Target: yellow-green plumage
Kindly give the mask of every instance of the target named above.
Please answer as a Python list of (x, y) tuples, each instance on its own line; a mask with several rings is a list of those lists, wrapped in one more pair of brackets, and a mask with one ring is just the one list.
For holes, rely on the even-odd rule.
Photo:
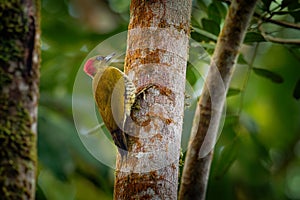
[(97, 104), (98, 109), (102, 117), (104, 123), (111, 134), (115, 144), (119, 149), (120, 154), (123, 156), (128, 149), (127, 144), (127, 137), (124, 131), (125, 127), (124, 126), (126, 118), (130, 117), (130, 113), (131, 107), (134, 102), (135, 98), (135, 88), (133, 84), (129, 78), (120, 70), (114, 67), (107, 67), (103, 70), (99, 70), (96, 74), (93, 80), (93, 91), (95, 100)]
[(85, 63), (84, 68), (85, 73), (93, 78), (93, 92), (96, 103), (101, 116), (105, 125), (110, 132), (116, 146), (117, 146), (122, 157), (127, 154), (128, 147), (127, 146), (127, 136), (125, 132), (125, 123), (129, 116), (130, 117), (131, 108), (135, 100), (135, 87), (131, 80), (121, 71), (115, 67), (107, 66), (108, 62), (115, 54), (110, 55), (105, 57), (101, 56), (96, 56), (91, 58)]
[[(124, 100), (125, 86), (122, 72), (116, 68), (112, 67), (107, 67), (103, 73), (97, 73), (93, 81), (93, 85), (94, 97), (98, 107), (100, 113), (106, 126), (110, 132), (114, 131), (120, 128), (121, 125), (123, 125), (124, 117)], [(119, 111), (117, 114), (115, 111)], [(113, 101), (112, 99), (113, 96)]]

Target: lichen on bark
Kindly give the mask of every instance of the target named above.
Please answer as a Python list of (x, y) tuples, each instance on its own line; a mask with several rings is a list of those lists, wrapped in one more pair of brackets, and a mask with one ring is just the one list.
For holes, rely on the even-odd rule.
[[(0, 99), (0, 138), (1, 147), (0, 145), (0, 187), (1, 185), (0, 192), (1, 196), (5, 199), (24, 199), (24, 196), (28, 197), (32, 196), (32, 189), (35, 185), (30, 185), (31, 180), (29, 183), (18, 181), (23, 179), (19, 177), (25, 177), (27, 173), (31, 174), (35, 171), (36, 159), (36, 153), (35, 149), (36, 143), (36, 135), (31, 129), (31, 123), (32, 119), (26, 108), (22, 104), (16, 105), (8, 100), (8, 96), (2, 96)], [(10, 181), (10, 184), (4, 184), (7, 180), (7, 178), (11, 179), (15, 179), (15, 181)], [(16, 112), (13, 114), (7, 114), (11, 112)], [(16, 109), (11, 109), (12, 106)]]
[(30, 0), (0, 0), (0, 33), (1, 37), (0, 42), (0, 135), (0, 196), (2, 200), (11, 199), (34, 199), (35, 191), (36, 165), (37, 161), (36, 144), (36, 128), (38, 91), (39, 73), (38, 69), (39, 65), (39, 25), (37, 15), (39, 8), (38, 1)]
[(7, 62), (13, 60), (19, 61), (23, 59), (24, 50), (21, 43), (17, 41), (25, 41), (26, 36), (29, 30), (28, 21), (24, 15), (23, 7), (20, 0), (0, 0), (0, 16), (1, 20), (0, 29), (0, 34), (4, 39), (0, 39), (0, 62)]

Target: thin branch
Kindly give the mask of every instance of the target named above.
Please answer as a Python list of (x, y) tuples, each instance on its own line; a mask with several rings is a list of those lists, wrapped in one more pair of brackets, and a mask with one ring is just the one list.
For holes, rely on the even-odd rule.
[(285, 14), (295, 13), (300, 11), (300, 8), (297, 8), (297, 9), (285, 11), (277, 11), (272, 13), (272, 15), (287, 15)]
[(265, 22), (269, 22), (283, 27), (296, 29), (299, 30), (300, 30), (300, 25), (298, 24), (288, 22), (279, 20), (275, 20), (268, 17), (262, 16), (260, 14), (256, 13), (254, 13), (254, 16), (264, 21)]
[(256, 4), (256, 0), (251, 1), (243, 0), (233, 0), (226, 17), (224, 26), (218, 40), (211, 63), (210, 70), (206, 79), (202, 94), (197, 106), (189, 145), (184, 166), (180, 191), (179, 196), (179, 200), (192, 199), (201, 200), (205, 199), (207, 184), (213, 152), (213, 148), (215, 144), (219, 126), (220, 125), (222, 112), (226, 98), (226, 92), (228, 89), (234, 65), (247, 28)]
[(263, 27), (261, 23), (259, 23), (260, 25), (259, 24), (258, 28), (260, 31), (265, 40), (275, 43), (284, 44), (289, 44), (300, 45), (300, 39), (289, 39), (274, 37), (266, 33), (263, 29)]
[(269, 35), (262, 31), (261, 32), (262, 36), (268, 41), (275, 43), (284, 44), (289, 44), (300, 45), (300, 40), (298, 39), (287, 39), (274, 37)]

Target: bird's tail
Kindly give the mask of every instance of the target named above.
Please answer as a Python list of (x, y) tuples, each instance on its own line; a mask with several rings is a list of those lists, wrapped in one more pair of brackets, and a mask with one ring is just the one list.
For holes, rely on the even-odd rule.
[(118, 149), (119, 154), (120, 153), (122, 160), (127, 157), (128, 149), (127, 142), (127, 138), (125, 133), (120, 129), (117, 129), (111, 132), (112, 138), (114, 142)]

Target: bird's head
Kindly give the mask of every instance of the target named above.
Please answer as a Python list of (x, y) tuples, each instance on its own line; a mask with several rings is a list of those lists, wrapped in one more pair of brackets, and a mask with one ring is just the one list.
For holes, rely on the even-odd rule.
[(84, 65), (84, 72), (92, 78), (94, 78), (94, 77), (98, 71), (105, 68), (109, 63), (109, 62), (115, 54), (116, 53), (113, 53), (107, 56), (102, 56), (98, 55), (88, 59)]

